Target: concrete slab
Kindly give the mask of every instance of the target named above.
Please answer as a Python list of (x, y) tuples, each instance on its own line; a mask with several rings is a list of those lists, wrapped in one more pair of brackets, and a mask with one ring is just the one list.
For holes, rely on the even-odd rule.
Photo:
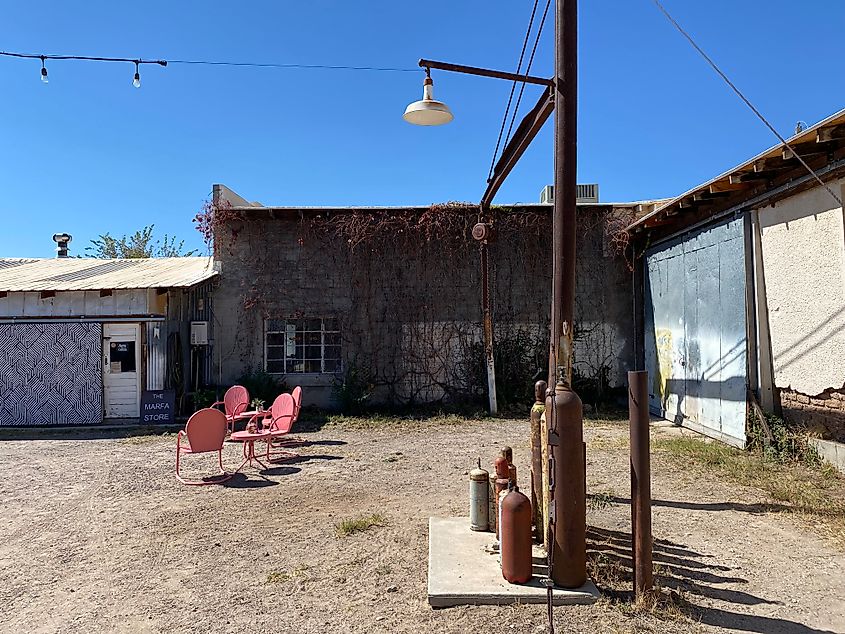
[[(545, 573), (545, 567), (539, 564), (537, 551), (535, 551), (535, 576), (528, 584), (520, 585), (510, 584), (502, 577), (499, 555), (490, 549), (496, 537), (492, 533), (470, 531), (469, 518), (440, 518), (430, 517), (429, 522), (429, 550), (428, 595), (429, 604), (434, 607), (448, 607), (460, 605), (504, 605), (518, 603), (545, 603), (547, 599), (547, 590), (536, 575)], [(595, 585), (589, 579), (583, 587), (573, 590), (553, 588), (553, 605), (582, 604), (593, 604), (598, 598), (599, 594)]]
[(809, 442), (817, 451), (821, 458), (833, 465), (836, 469), (845, 474), (845, 444), (833, 441), (811, 438)]

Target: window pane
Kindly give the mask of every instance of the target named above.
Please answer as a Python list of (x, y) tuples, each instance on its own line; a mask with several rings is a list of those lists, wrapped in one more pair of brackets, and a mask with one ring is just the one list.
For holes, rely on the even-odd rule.
[(279, 360), (267, 360), (267, 373), (284, 373), (284, 362)]
[(309, 319), (305, 321), (305, 330), (310, 331), (317, 331), (319, 332), (322, 328), (322, 319)]
[(277, 345), (284, 345), (285, 341), (285, 335), (282, 333), (271, 333), (273, 334), (267, 333), (267, 344), (276, 346)]
[(329, 319), (324, 319), (323, 322), (324, 326), (324, 330), (329, 331), (339, 331), (338, 324), (338, 320), (335, 318), (331, 318)]
[(267, 360), (280, 360), (284, 358), (284, 346), (271, 346), (267, 345)]
[(326, 373), (341, 372), (341, 363), (339, 359), (328, 359), (324, 363), (325, 371)]
[(288, 358), (300, 359), (300, 361), (303, 357), (303, 352), (304, 348), (300, 345), (296, 345), (293, 350), (293, 354), (290, 354), (291, 350), (288, 350)]
[(294, 361), (288, 360), (287, 365), (287, 369), (288, 373), (304, 373), (304, 363), (301, 361)]
[(283, 331), (285, 324), (285, 320), (270, 319), (266, 321), (266, 332), (277, 331)]
[(308, 332), (310, 333), (305, 333), (304, 338), (304, 343), (307, 345), (321, 345), (321, 333), (317, 332)]
[(341, 342), (339, 333), (326, 333), (324, 336), (326, 345), (339, 345)]
[(305, 362), (305, 372), (312, 373), (317, 373), (321, 372), (321, 361), (317, 360), (309, 360)]
[(304, 351), (305, 359), (315, 359), (319, 360), (321, 357), (321, 346), (318, 345), (314, 346), (305, 346)]
[(339, 359), (341, 355), (340, 346), (325, 346), (324, 359)]

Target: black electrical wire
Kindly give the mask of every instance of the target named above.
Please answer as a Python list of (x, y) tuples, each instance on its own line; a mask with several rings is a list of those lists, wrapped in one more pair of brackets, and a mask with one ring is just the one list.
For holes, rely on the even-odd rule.
[(420, 68), (381, 67), (338, 65), (279, 63), (237, 62), (210, 60), (193, 60), (171, 59), (150, 60), (138, 58), (48, 54), (34, 54), (4, 51), (0, 51), (0, 56), (16, 58), (48, 60), (66, 60), (147, 64), (153, 64), (164, 66), (173, 64), (222, 66), (289, 69), (307, 69), (394, 72), (420, 72)]
[(707, 54), (672, 16), (659, 0), (653, 0), (654, 3), (667, 19), (704, 59), (732, 90), (761, 121), (793, 155), (818, 183), (824, 187), (841, 207), (845, 206), (840, 198), (817, 174), (763, 115), (739, 89)]
[[(538, 45), (551, 4), (551, 0), (547, 1), (538, 29), (526, 69), (524, 74), (528, 75), (531, 69)], [(521, 86), (517, 101), (508, 127), (508, 131), (506, 136), (505, 145), (509, 142), (513, 128), (516, 116), (517, 116), (526, 85), (524, 81)]]
[[(488, 183), (490, 182), (498, 155), (507, 119), (517, 83), (515, 80), (512, 85), (497, 140), (488, 174)], [(533, 6), (521, 51), (516, 72), (520, 73), (525, 53), (530, 36), (539, 0), (534, 0)], [(525, 74), (528, 74), (526, 70)]]

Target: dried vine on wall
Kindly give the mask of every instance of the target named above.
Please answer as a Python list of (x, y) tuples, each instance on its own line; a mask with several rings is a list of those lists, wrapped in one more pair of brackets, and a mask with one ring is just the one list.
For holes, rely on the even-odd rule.
[[(480, 214), (477, 205), (452, 202), (423, 209), (304, 213), (296, 219), (272, 221), (261, 215), (261, 223), (286, 223), (278, 245), (269, 244), (258, 217), (208, 204), (197, 218), (197, 225), (221, 257), (237, 258), (240, 266), (249, 267), (250, 275), (243, 277), (240, 322), (258, 314), (261, 318), (291, 317), (302, 308), (302, 289), (315, 275), (327, 285), (323, 298), (311, 310), (326, 313), (341, 295), (349, 309), (333, 312), (340, 317), (346, 368), (378, 400), (397, 405), (436, 402), (450, 405), (483, 401), (486, 390), (480, 323), (480, 280), (478, 244), (470, 233)], [(544, 373), (548, 355), (550, 219), (549, 210), (499, 207), (491, 213), (497, 240), (490, 246), (491, 278), (499, 398), (521, 402), (530, 399), (532, 382)], [(608, 329), (602, 325), (603, 293), (579, 294), (577, 312), (585, 316), (580, 346), (597, 345)], [(603, 341), (598, 352), (576, 349), (576, 354), (589, 362), (577, 366), (599, 376), (615, 352), (616, 341)], [(579, 224), (583, 242), (607, 243), (607, 211), (586, 216)], [(244, 363), (256, 361), (248, 339), (256, 334), (245, 327), (238, 332)], [(605, 280), (590, 278), (590, 271), (579, 271), (579, 284), (601, 287)], [(292, 273), (283, 284), (278, 278), (279, 270), (300, 271), (299, 279)]]

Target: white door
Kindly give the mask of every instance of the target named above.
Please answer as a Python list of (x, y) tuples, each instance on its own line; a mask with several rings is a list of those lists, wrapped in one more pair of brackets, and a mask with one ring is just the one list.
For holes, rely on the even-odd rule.
[(105, 418), (137, 418), (139, 414), (140, 380), (139, 324), (103, 324), (103, 377)]

